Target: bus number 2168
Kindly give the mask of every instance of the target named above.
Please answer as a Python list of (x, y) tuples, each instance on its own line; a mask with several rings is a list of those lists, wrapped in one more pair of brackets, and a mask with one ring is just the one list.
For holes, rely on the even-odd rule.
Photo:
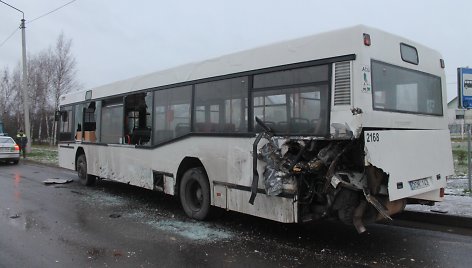
[(366, 142), (379, 142), (380, 138), (379, 137), (379, 133), (367, 133), (366, 136)]

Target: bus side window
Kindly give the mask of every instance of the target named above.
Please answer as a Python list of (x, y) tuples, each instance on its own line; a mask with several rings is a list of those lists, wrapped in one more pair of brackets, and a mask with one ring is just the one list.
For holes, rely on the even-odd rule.
[(102, 101), (101, 107), (100, 120), (100, 142), (103, 143), (117, 144), (122, 141), (123, 131), (123, 97), (118, 97), (116, 98), (112, 98)]
[(95, 134), (96, 128), (96, 106), (94, 101), (89, 104), (87, 108), (84, 108), (84, 122), (83, 126), (84, 134), (84, 141), (89, 142), (96, 142), (96, 132)]
[(247, 118), (248, 110), (248, 77), (239, 77), (200, 84), (195, 85), (195, 113), (194, 128), (195, 132), (206, 133), (236, 133), (247, 132), (248, 128)]
[(125, 126), (124, 139), (124, 143), (138, 145), (151, 145), (151, 125), (152, 97), (153, 92), (146, 92), (130, 95), (125, 98), (125, 115), (126, 113), (124, 128)]
[(185, 86), (155, 91), (154, 100), (154, 132), (153, 136), (154, 140), (154, 144), (159, 144), (190, 133), (190, 117), (191, 119), (190, 107), (192, 96), (192, 86)]
[(72, 133), (73, 133), (72, 127), (73, 123), (72, 110), (72, 106), (68, 106), (61, 109), (61, 118), (62, 119), (57, 122), (59, 125), (59, 141), (72, 141), (73, 137)]

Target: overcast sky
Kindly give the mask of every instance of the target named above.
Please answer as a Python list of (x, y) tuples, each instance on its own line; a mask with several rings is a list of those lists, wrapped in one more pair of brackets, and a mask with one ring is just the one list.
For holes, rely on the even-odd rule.
[[(397, 0), (393, 1), (371, 0), (338, 0), (334, 1), (302, 0), (198, 0), (170, 0), (166, 1), (150, 0), (133, 1), (127, 0), (77, 0), (57, 11), (26, 25), (27, 53), (36, 53), (54, 44), (59, 34), (63, 32), (68, 39), (72, 39), (72, 50), (77, 62), (78, 79), (85, 89), (123, 79), (262, 45), (360, 24), (364, 24), (406, 37), (441, 52), (446, 62), (446, 75), (448, 87), (448, 101), (456, 95), (456, 67), (472, 66), (472, 34), (469, 26), (472, 18), (472, 0)], [(24, 11), (26, 23), (72, 0), (67, 0), (2, 0)], [(17, 31), (0, 49), (0, 69), (7, 66), (12, 70), (21, 58), (21, 32)], [(16, 30), (22, 14), (0, 3), (0, 44)]]

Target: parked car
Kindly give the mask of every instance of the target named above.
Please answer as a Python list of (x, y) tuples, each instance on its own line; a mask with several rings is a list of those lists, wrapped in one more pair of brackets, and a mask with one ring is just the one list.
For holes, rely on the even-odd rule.
[(20, 157), (20, 148), (18, 144), (10, 137), (6, 136), (0, 136), (0, 161), (13, 162), (13, 164), (18, 164)]

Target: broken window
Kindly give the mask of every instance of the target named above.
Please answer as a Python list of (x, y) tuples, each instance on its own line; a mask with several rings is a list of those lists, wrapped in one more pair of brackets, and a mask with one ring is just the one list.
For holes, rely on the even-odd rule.
[(73, 106), (68, 106), (61, 109), (61, 116), (59, 122), (58, 121), (59, 127), (59, 141), (69, 141), (73, 140), (73, 123), (72, 110)]
[(83, 128), (82, 123), (83, 125), (84, 104), (78, 104), (76, 105), (75, 106), (75, 140), (77, 140), (81, 141), (82, 139), (82, 134)]
[(195, 86), (195, 122), (194, 126), (195, 132), (211, 133), (218, 132), (223, 132), (227, 133), (236, 132), (247, 132), (247, 111), (248, 77), (239, 77), (237, 78), (227, 79), (218, 81), (199, 84)]
[(181, 87), (161, 90), (155, 92), (154, 101), (154, 143), (158, 144), (184, 135), (190, 133), (191, 113), (192, 86)]
[(96, 111), (97, 113), (96, 105), (95, 101), (93, 101), (88, 104), (87, 104), (83, 114), (84, 115), (83, 122), (83, 140), (87, 142), (96, 142)]
[(141, 145), (151, 145), (152, 122), (151, 118), (152, 106), (152, 92), (143, 92), (141, 93), (134, 94), (125, 97), (125, 113), (124, 136), (124, 143), (128, 144)]

